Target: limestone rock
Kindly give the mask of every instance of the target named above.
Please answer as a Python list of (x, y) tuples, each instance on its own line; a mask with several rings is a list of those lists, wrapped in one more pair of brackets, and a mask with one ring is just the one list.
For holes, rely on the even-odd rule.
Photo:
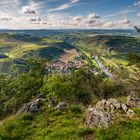
[(130, 108), (127, 112), (127, 116), (132, 118), (136, 115), (133, 110), (130, 110)]
[(97, 102), (96, 107), (96, 108), (106, 111), (111, 114), (114, 115), (115, 113), (119, 113), (123, 112), (126, 113), (128, 109), (128, 106), (125, 104), (120, 103), (120, 102), (115, 99), (111, 99), (113, 98), (106, 100), (104, 99), (100, 101)]
[(56, 108), (59, 110), (63, 110), (62, 111), (66, 109), (67, 105), (66, 106), (65, 102), (60, 102), (57, 106)]
[(96, 127), (103, 127), (107, 128), (112, 122), (113, 124), (112, 118), (110, 114), (106, 112), (96, 108), (88, 108), (87, 113), (86, 121), (87, 125), (91, 128)]
[(26, 104), (20, 109), (19, 110), (17, 113), (30, 112), (30, 113), (43, 112), (44, 110), (43, 103), (42, 105), (41, 99), (35, 99), (35, 100), (31, 102)]
[(139, 98), (135, 96), (129, 96), (127, 100), (127, 104), (131, 107), (136, 107), (140, 108), (140, 98)]
[(128, 110), (128, 106), (126, 104), (122, 104), (121, 106), (124, 112), (127, 112)]

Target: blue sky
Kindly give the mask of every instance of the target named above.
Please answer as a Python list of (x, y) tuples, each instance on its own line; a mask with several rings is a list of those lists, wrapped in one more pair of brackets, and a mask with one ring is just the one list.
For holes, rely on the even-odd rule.
[(66, 28), (99, 28), (99, 29), (103, 28), (107, 29), (114, 28), (131, 28), (135, 25), (140, 25), (140, 0), (0, 0), (0, 28), (5, 29), (46, 29), (59, 28), (57, 29)]

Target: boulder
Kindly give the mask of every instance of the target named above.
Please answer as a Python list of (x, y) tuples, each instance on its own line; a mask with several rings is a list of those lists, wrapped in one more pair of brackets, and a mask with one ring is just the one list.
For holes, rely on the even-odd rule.
[(140, 108), (140, 98), (139, 98), (135, 96), (129, 96), (127, 99), (127, 104), (131, 107), (136, 107)]
[(62, 111), (66, 109), (67, 105), (66, 106), (65, 102), (61, 102), (57, 105), (56, 109), (57, 107), (57, 109)]
[(17, 113), (29, 112), (32, 113), (43, 112), (44, 110), (43, 103), (42, 105), (41, 99), (35, 99), (35, 100), (31, 102), (24, 105), (23, 105), (22, 109), (21, 107)]
[(104, 99), (102, 100), (97, 102), (96, 107), (96, 108), (106, 111), (114, 116), (116, 112), (117, 113), (123, 113), (121, 112), (126, 113), (128, 109), (128, 106), (125, 104), (120, 103), (120, 102), (115, 99), (110, 99), (106, 100)]
[(112, 121), (115, 120), (119, 115), (119, 117), (123, 114), (129, 117), (134, 117), (135, 115), (134, 111), (129, 109), (129, 106), (126, 104), (124, 104), (120, 102), (115, 99), (110, 99), (106, 100), (104, 99), (102, 100), (97, 102), (96, 107), (96, 108), (89, 107), (87, 110), (86, 122), (88, 126), (92, 128), (95, 127), (105, 127), (105, 128), (109, 126), (109, 125), (114, 122)]
[(102, 127), (106, 128), (112, 123), (113, 123), (111, 115), (109, 113), (96, 108), (88, 108), (87, 112), (86, 121), (87, 125), (91, 128), (98, 127)]

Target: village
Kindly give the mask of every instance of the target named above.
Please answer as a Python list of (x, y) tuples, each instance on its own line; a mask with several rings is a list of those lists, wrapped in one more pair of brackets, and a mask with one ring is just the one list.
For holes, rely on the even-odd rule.
[(84, 66), (84, 63), (80, 60), (70, 61), (66, 63), (62, 61), (58, 60), (57, 60), (52, 63), (46, 66), (46, 68), (49, 74), (54, 73), (68, 74), (75, 70), (76, 70)]
[[(82, 52), (77, 53), (79, 52), (76, 53), (70, 58), (69, 59), (70, 53), (68, 54), (66, 54), (59, 59), (52, 62), (48, 64), (47, 63), (46, 69), (48, 74), (58, 73), (65, 74), (69, 74), (73, 71), (77, 70), (83, 67), (90, 67), (90, 69), (93, 73), (98, 74), (99, 70), (98, 68), (93, 66), (93, 65)], [(86, 64), (85, 62), (86, 60)]]

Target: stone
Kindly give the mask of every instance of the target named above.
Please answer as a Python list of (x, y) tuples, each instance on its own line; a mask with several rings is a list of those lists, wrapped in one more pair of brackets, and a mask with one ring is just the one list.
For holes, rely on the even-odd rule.
[(101, 110), (97, 108), (88, 108), (86, 115), (87, 113), (86, 120), (87, 125), (91, 128), (98, 127), (100, 128), (101, 127), (107, 128), (111, 123), (113, 123), (111, 115), (107, 112)]
[(56, 109), (57, 107), (57, 109), (62, 111), (66, 109), (67, 105), (66, 106), (65, 102), (61, 102), (57, 105)]
[(110, 106), (110, 110), (111, 114), (114, 114), (115, 112), (115, 106), (111, 104)]
[(54, 99), (52, 98), (50, 98), (50, 102), (48, 106), (48, 107), (53, 108), (51, 107), (55, 107), (56, 103)]
[(136, 115), (133, 110), (129, 109), (127, 112), (127, 116), (132, 118)]
[(104, 98), (102, 101), (98, 101), (96, 105), (96, 108), (103, 109), (104, 111), (105, 107), (106, 101)]
[(126, 113), (128, 110), (128, 106), (125, 104), (123, 104), (121, 105), (124, 112)]
[(127, 100), (127, 104), (131, 107), (135, 107), (140, 108), (140, 98), (139, 98), (135, 96), (128, 96)]
[(24, 105), (23, 106), (20, 110), (19, 108), (19, 111), (16, 113), (20, 114), (18, 113), (28, 112), (32, 113), (43, 112), (45, 110), (41, 101), (41, 99), (36, 99), (31, 102)]
[(98, 101), (96, 105), (96, 108), (106, 111), (112, 115), (113, 117), (116, 113), (116, 115), (122, 113), (126, 113), (128, 110), (128, 105), (122, 103), (115, 99), (109, 98), (111, 99), (105, 100), (103, 99), (102, 101)]

